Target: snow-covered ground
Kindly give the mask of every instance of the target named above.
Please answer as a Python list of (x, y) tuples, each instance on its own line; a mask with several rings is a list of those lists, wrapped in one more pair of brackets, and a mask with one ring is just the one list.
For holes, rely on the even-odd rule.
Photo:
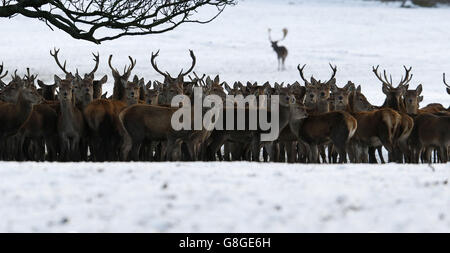
[(237, 162), (233, 163), (172, 163), (72, 164), (0, 163), (0, 232), (109, 232), (113, 231), (142, 232), (329, 232), (450, 232), (450, 190), (449, 179), (450, 167), (446, 165), (435, 165), (434, 170), (426, 165), (418, 166), (392, 165), (379, 166), (375, 165), (313, 165), (262, 164)]
[[(434, 165), (435, 170), (426, 165), (304, 165), (237, 163), (82, 163), (76, 164), (38, 163), (0, 163), (0, 232), (48, 231), (77, 232), (129, 231), (166, 232), (354, 232), (417, 232), (450, 232), (450, 210), (449, 165)], [(97, 75), (109, 74), (109, 80), (104, 90), (112, 90), (112, 78), (106, 61), (110, 53), (114, 54), (113, 64), (119, 68), (128, 63), (128, 54), (138, 59), (134, 73), (149, 79), (162, 79), (150, 66), (150, 52), (161, 48), (158, 66), (175, 74), (190, 65), (188, 49), (193, 49), (197, 56), (196, 73), (218, 74), (226, 81), (279, 81), (292, 82), (299, 79), (296, 67), (297, 63), (307, 64), (306, 73), (323, 80), (330, 76), (329, 61), (338, 66), (337, 82), (341, 86), (349, 80), (361, 85), (372, 104), (381, 104), (384, 98), (380, 84), (371, 71), (371, 66), (379, 64), (393, 74), (397, 81), (403, 73), (402, 65), (413, 66), (414, 75), (411, 87), (423, 83), (424, 105), (435, 101), (449, 106), (449, 98), (442, 83), (442, 71), (450, 72), (450, 28), (449, 8), (398, 8), (398, 4), (382, 4), (378, 2), (349, 0), (285, 1), (246, 0), (228, 9), (215, 22), (205, 25), (184, 25), (167, 34), (142, 37), (129, 37), (100, 45), (74, 40), (62, 32), (49, 30), (44, 23), (17, 17), (10, 20), (0, 19), (0, 59), (11, 72), (17, 67), (23, 75), (25, 67), (31, 67), (43, 81), (51, 82), (53, 73), (61, 73), (48, 52), (54, 46), (61, 48), (60, 57), (68, 60), (68, 67), (83, 72), (92, 69), (91, 52), (101, 52), (101, 65)], [(268, 42), (267, 31), (269, 27), (273, 30), (272, 37), (279, 37), (283, 27), (289, 28), (289, 35), (281, 44), (288, 46), (287, 72), (276, 72), (276, 57)]]

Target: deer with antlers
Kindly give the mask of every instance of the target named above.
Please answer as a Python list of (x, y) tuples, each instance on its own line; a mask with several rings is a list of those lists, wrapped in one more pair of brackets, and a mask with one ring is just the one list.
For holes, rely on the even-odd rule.
[(392, 75), (388, 80), (387, 75), (385, 69), (383, 72), (383, 78), (378, 71), (379, 66), (375, 67), (372, 67), (372, 70), (375, 75), (382, 83), (382, 91), (387, 96), (381, 108), (389, 108), (394, 110), (400, 114), (401, 120), (398, 128), (395, 134), (395, 138), (394, 149), (390, 157), (390, 161), (403, 162), (403, 158), (408, 159), (408, 152), (407, 140), (412, 130), (414, 125), (414, 121), (406, 112), (404, 101), (402, 98), (404, 95), (408, 87), (407, 85), (411, 80), (413, 75), (410, 73), (412, 68), (413, 67), (408, 68), (404, 65), (405, 75), (401, 79), (397, 87), (393, 87)]
[(339, 154), (339, 162), (346, 162), (346, 148), (348, 143), (355, 133), (358, 127), (357, 120), (347, 112), (343, 111), (337, 111), (329, 112), (329, 106), (328, 101), (331, 85), (336, 83), (335, 77), (337, 68), (330, 65), (333, 71), (331, 78), (326, 82), (317, 81), (311, 76), (311, 83), (305, 78), (303, 72), (305, 65), (301, 68), (299, 64), (297, 68), (302, 79), (305, 83), (306, 90), (305, 97), (305, 106), (314, 108), (309, 110), (311, 114), (298, 125), (298, 130), (295, 134), (303, 141), (309, 145), (309, 163), (319, 163), (319, 147), (324, 162), (326, 162), (326, 158), (324, 149), (324, 145), (333, 144)]
[(283, 70), (285, 70), (285, 60), (288, 54), (288, 51), (286, 47), (284, 46), (279, 46), (278, 43), (286, 38), (288, 31), (285, 27), (282, 31), (283, 33), (283, 37), (279, 40), (272, 40), (271, 35), (271, 29), (268, 30), (269, 36), (269, 40), (273, 49), (276, 53), (277, 54), (278, 66), (278, 71)]
[(135, 77), (133, 82), (129, 82), (128, 80), (137, 62), (133, 58), (129, 56), (130, 64), (129, 66), (125, 66), (123, 74), (120, 74), (118, 70), (112, 66), (112, 55), (109, 56), (108, 64), (112, 72), (114, 83), (113, 94), (112, 99), (97, 99), (88, 104), (83, 111), (84, 116), (88, 126), (91, 146), (93, 155), (92, 159), (98, 161), (113, 160), (117, 160), (120, 147), (120, 143), (122, 138), (120, 130), (117, 125), (118, 123), (118, 114), (126, 107), (130, 104), (136, 103), (136, 97), (139, 97), (140, 88), (134, 89), (144, 84)]

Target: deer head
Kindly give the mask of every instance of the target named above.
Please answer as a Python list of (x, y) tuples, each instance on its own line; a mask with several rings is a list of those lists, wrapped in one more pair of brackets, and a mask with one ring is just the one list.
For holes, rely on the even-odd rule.
[(349, 104), (352, 112), (358, 112), (369, 111), (373, 110), (373, 107), (361, 91), (361, 87), (359, 84), (356, 89), (350, 94), (349, 100)]
[(50, 85), (45, 84), (43, 81), (39, 80), (37, 80), (37, 83), (40, 88), (38, 91), (40, 90), (40, 94), (47, 100), (55, 100), (56, 97), (55, 94), (57, 86), (56, 84)]
[(74, 105), (75, 103), (75, 98), (73, 94), (73, 89), (74, 79), (61, 79), (59, 76), (55, 75), (54, 78), (55, 83), (59, 89), (58, 96), (60, 103), (67, 105)]
[(145, 103), (147, 104), (158, 105), (159, 95), (159, 90), (155, 80), (154, 85), (154, 89), (150, 89), (152, 84), (150, 80), (145, 86)]
[(216, 95), (222, 98), (222, 99), (224, 102), (226, 98), (226, 94), (224, 90), (224, 82), (220, 83), (219, 77), (217, 74), (213, 81), (209, 76), (208, 76), (205, 83), (206, 83), (205, 87), (207, 91), (208, 95), (212, 95), (210, 94)]
[(421, 96), (422, 90), (422, 84), (419, 84), (416, 88), (415, 90), (406, 90), (404, 93), (403, 98), (404, 106), (405, 104), (406, 113), (413, 114), (417, 114), (419, 107), (419, 103), (423, 101), (423, 96)]
[(344, 111), (348, 109), (349, 101), (350, 94), (354, 91), (355, 87), (353, 83), (349, 80), (348, 82), (343, 88), (339, 88), (336, 84), (332, 84), (331, 86), (332, 98), (332, 102), (334, 105), (334, 110), (340, 110)]
[(105, 75), (99, 80), (94, 80), (93, 83), (93, 99), (98, 99), (102, 97), (102, 87), (107, 81), (109, 76)]
[(136, 104), (139, 103), (140, 95), (141, 88), (144, 86), (144, 79), (142, 78), (140, 79), (135, 75), (132, 82), (128, 81), (126, 86), (124, 88), (124, 92), (125, 90), (124, 96), (126, 100), (128, 105)]
[[(303, 71), (306, 65), (303, 65), (301, 68), (299, 64), (297, 68), (298, 69), (300, 76), (305, 83), (305, 105), (308, 107), (317, 107), (318, 103), (322, 103), (327, 104), (330, 96), (330, 92), (331, 86), (336, 84), (335, 76), (337, 71), (337, 67), (329, 64), (333, 72), (330, 79), (324, 83), (320, 80), (316, 80), (312, 75), (310, 81), (308, 82), (304, 75)], [(321, 111), (323, 110), (318, 110)]]
[(271, 35), (271, 30), (269, 27), (268, 31), (269, 37), (269, 41), (270, 41), (273, 48), (276, 49), (279, 47), (278, 44), (278, 42), (284, 40), (286, 37), (288, 32), (287, 28), (285, 28), (282, 30), (283, 34), (283, 37), (279, 40), (272, 40)]
[(405, 72), (405, 77), (402, 77), (397, 87), (393, 86), (392, 76), (388, 79), (386, 72), (386, 70), (383, 70), (383, 77), (378, 72), (379, 64), (376, 68), (372, 67), (373, 72), (379, 81), (380, 80), (382, 83), (382, 90), (386, 97), (383, 107), (387, 107), (391, 108), (395, 110), (402, 110), (403, 105), (401, 99), (408, 87), (408, 84), (413, 76), (410, 72), (412, 68), (411, 66), (409, 69), (404, 66)]
[(113, 67), (111, 62), (112, 60), (113, 55), (109, 56), (108, 64), (111, 70), (112, 70), (112, 74), (114, 79), (114, 91), (113, 98), (119, 100), (123, 99), (124, 93), (124, 87), (126, 87), (129, 78), (131, 74), (131, 72), (134, 68), (136, 64), (136, 61), (130, 56), (128, 56), (128, 57), (130, 61), (130, 65), (129, 66), (125, 66), (124, 69), (122, 76), (117, 69)]
[(77, 103), (77, 105), (80, 109), (86, 107), (93, 99), (94, 90), (93, 85), (93, 80), (92, 75), (86, 74), (83, 79), (77, 72), (74, 79), (72, 79), (72, 80), (74, 96)]

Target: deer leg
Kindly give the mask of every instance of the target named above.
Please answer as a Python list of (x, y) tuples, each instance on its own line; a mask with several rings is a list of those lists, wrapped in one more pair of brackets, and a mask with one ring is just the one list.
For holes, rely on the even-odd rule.
[[(327, 158), (325, 150), (325, 145), (319, 145), (319, 153), (323, 163), (327, 163)], [(320, 164), (320, 159), (319, 162)]]

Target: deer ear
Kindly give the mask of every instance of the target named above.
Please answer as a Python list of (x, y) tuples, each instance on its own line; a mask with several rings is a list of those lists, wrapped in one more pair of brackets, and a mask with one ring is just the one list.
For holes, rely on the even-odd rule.
[(348, 91), (351, 92), (355, 89), (354, 84), (350, 81), (348, 81), (348, 82), (345, 86), (344, 88)]
[(44, 88), (45, 86), (45, 85), (41, 80), (37, 80), (37, 83), (39, 87)]
[(146, 89), (151, 89), (152, 82), (150, 81), (148, 81), (146, 85)]
[(219, 75), (216, 75), (215, 79), (214, 80), (214, 84), (217, 84), (218, 86), (219, 82)]
[(422, 92), (422, 84), (419, 84), (416, 89), (417, 94), (420, 95)]
[(278, 82), (275, 82), (274, 84), (274, 88), (277, 90), (281, 89), (280, 88), (280, 84), (279, 86)]
[(134, 83), (138, 84), (139, 82), (139, 78), (136, 76), (138, 75), (134, 75), (133, 79), (133, 83)]
[(106, 76), (105, 74), (99, 81), (98, 83), (101, 84), (103, 84), (107, 82), (108, 78), (107, 74)]
[(313, 77), (311, 75), (311, 84), (316, 84), (317, 82), (317, 80)]
[[(224, 86), (225, 86), (225, 90), (229, 93), (232, 91), (231, 87), (225, 82), (223, 82)], [(236, 86), (236, 83), (235, 84)]]
[(205, 81), (205, 82), (207, 85), (211, 85), (213, 81), (212, 80), (209, 76), (208, 76)]
[[(423, 96), (419, 96), (418, 101), (421, 102), (422, 102), (424, 97)], [(448, 88), (447, 90), (449, 90)], [(449, 93), (450, 95), (450, 92)]]
[(61, 77), (60, 79), (57, 75), (54, 75), (54, 80), (56, 85), (59, 86), (60, 86), (61, 81)]
[(356, 87), (356, 92), (361, 93), (361, 85), (358, 85), (357, 89)]

